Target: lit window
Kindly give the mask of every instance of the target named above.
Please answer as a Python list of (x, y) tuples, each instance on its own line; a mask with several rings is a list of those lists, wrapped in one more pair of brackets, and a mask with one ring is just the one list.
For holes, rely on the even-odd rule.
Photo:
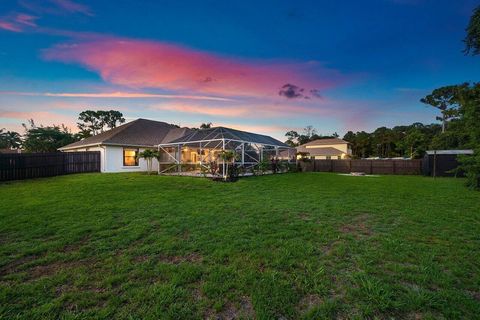
[(123, 151), (123, 165), (126, 166), (138, 166), (138, 160), (137, 155), (138, 153), (138, 149), (124, 148)]

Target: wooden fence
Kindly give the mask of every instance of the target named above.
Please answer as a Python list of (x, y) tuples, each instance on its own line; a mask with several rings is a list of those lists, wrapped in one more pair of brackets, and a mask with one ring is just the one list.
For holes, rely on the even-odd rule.
[(417, 175), (422, 173), (422, 160), (313, 160), (309, 161), (299, 161), (299, 165), (302, 171), (309, 172), (336, 172), (340, 173), (361, 172), (368, 174), (387, 174), (410, 175)]
[(40, 153), (10, 154), (0, 154), (0, 181), (28, 179), (41, 177), (45, 177), (70, 174), (75, 173), (96, 172), (100, 172), (100, 152), (96, 151), (88, 151), (90, 152)]

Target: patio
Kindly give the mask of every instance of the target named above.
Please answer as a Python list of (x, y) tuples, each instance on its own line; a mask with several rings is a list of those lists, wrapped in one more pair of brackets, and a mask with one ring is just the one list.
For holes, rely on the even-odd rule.
[[(238, 170), (238, 176), (246, 176), (256, 174), (256, 171), (268, 172), (268, 168), (275, 170), (281, 168), (286, 163), (295, 161), (295, 150), (283, 143), (269, 136), (263, 135), (222, 127), (217, 127), (208, 129), (198, 130), (165, 144), (158, 145), (158, 150), (160, 154), (158, 173), (162, 174), (228, 178), (229, 170)], [(225, 153), (231, 153), (231, 160), (225, 159)]]

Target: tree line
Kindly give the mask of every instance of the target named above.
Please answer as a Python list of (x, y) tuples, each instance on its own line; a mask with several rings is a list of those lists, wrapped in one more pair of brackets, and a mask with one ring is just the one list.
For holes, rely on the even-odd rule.
[(49, 126), (37, 125), (33, 119), (29, 119), (27, 122), (22, 124), (25, 131), (23, 135), (14, 131), (7, 131), (4, 129), (0, 129), (0, 149), (22, 149), (28, 152), (55, 152), (59, 148), (66, 145), (103, 132), (114, 128), (118, 125), (125, 122), (122, 112), (113, 110), (106, 111), (98, 110), (100, 111), (86, 110), (79, 114), (77, 125), (79, 132), (73, 134), (70, 129), (64, 125), (53, 125)]
[[(55, 152), (61, 147), (66, 145), (104, 132), (112, 129), (125, 122), (125, 119), (120, 111), (113, 110), (105, 111), (101, 110), (97, 111), (91, 110), (85, 110), (80, 113), (78, 117), (77, 127), (79, 131), (73, 134), (69, 128), (62, 124), (49, 126), (37, 125), (33, 119), (29, 119), (27, 122), (22, 124), (25, 131), (23, 135), (14, 131), (9, 131), (0, 128), (0, 149), (5, 149), (14, 150), (21, 149), (27, 152)], [(192, 129), (207, 129), (212, 127), (212, 122), (202, 123), (199, 128)], [(173, 126), (179, 127), (177, 124)]]

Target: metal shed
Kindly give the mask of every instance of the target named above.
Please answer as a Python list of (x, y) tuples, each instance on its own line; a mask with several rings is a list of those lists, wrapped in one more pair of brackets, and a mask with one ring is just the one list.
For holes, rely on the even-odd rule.
[(468, 150), (431, 150), (427, 151), (422, 162), (424, 175), (433, 176), (463, 176), (463, 172), (451, 172), (459, 166), (458, 157), (460, 155), (472, 155), (475, 151), (466, 149)]
[(245, 169), (251, 168), (266, 160), (274, 158), (278, 159), (281, 151), (288, 154), (288, 162), (294, 160), (295, 150), (289, 146), (282, 142), (269, 136), (223, 127), (216, 127), (207, 129), (196, 130), (184, 136), (164, 144), (159, 144), (158, 149), (160, 153), (159, 166), (159, 174), (165, 173), (173, 171), (179, 173), (183, 171), (189, 171), (198, 173), (203, 170), (212, 170), (212, 166), (218, 166), (218, 171), (221, 176), (226, 177), (226, 167), (227, 163), (218, 156), (223, 152), (229, 150), (236, 154), (232, 164)]

